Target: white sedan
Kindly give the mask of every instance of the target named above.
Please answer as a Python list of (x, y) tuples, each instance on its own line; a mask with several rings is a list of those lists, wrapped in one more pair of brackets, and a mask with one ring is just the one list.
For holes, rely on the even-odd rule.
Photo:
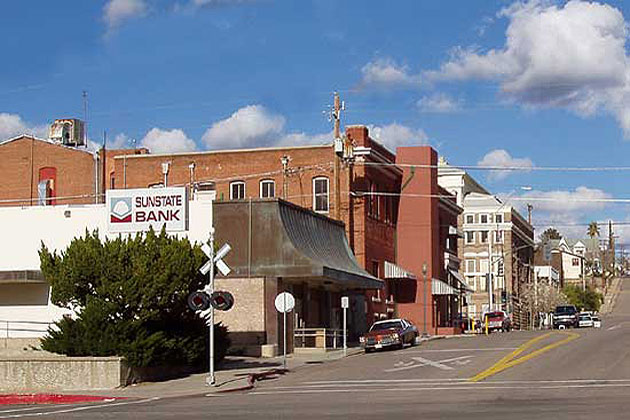
[(598, 315), (593, 315), (592, 317), (593, 327), (596, 328), (601, 328), (602, 325), (601, 320)]
[(589, 327), (593, 327), (594, 325), (593, 320), (591, 315), (585, 314), (583, 314), (579, 316), (578, 325), (578, 327), (583, 328)]

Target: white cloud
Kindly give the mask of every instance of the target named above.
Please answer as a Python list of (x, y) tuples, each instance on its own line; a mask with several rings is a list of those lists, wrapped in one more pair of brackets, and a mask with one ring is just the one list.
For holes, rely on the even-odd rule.
[(48, 138), (48, 129), (47, 125), (33, 126), (27, 124), (18, 114), (0, 113), (0, 141), (6, 140), (13, 137), (24, 134), (29, 135), (33, 135), (37, 137), (44, 138)]
[(260, 147), (275, 144), (283, 137), (283, 131), (285, 124), (285, 119), (283, 116), (271, 113), (264, 107), (260, 105), (249, 105), (238, 110), (226, 119), (214, 123), (202, 136), (202, 140), (209, 149), (231, 149)]
[(275, 145), (280, 146), (288, 146), (311, 145), (315, 145), (332, 144), (334, 136), (332, 130), (331, 132), (311, 135), (302, 132), (298, 133), (292, 133), (284, 135)]
[(421, 129), (417, 129), (396, 123), (392, 123), (384, 126), (368, 126), (370, 136), (391, 151), (395, 152), (396, 147), (402, 146), (423, 145), (428, 144), (429, 136)]
[(448, 113), (459, 111), (461, 108), (461, 100), (455, 99), (448, 95), (443, 93), (439, 93), (430, 96), (426, 96), (417, 101), (417, 107), (421, 112)]
[(149, 149), (153, 153), (170, 153), (187, 152), (196, 150), (196, 144), (192, 139), (188, 138), (184, 132), (180, 129), (164, 130), (157, 128), (152, 128), (141, 141), (140, 145)]
[(612, 198), (611, 195), (599, 189), (594, 189), (583, 186), (579, 186), (573, 191), (567, 190), (541, 191), (531, 191), (521, 195), (518, 199), (521, 202), (532, 202), (536, 211), (540, 211), (551, 215), (567, 217), (567, 215), (583, 213), (589, 211), (594, 211), (604, 209), (607, 204), (605, 200)]
[[(505, 149), (496, 149), (487, 153), (478, 163), (479, 166), (494, 167), (504, 167), (508, 168), (510, 167), (529, 168), (533, 167), (533, 162), (528, 158), (513, 158)], [(508, 170), (494, 170), (489, 171), (488, 178), (490, 180), (500, 180), (505, 178), (515, 171)]]
[(109, 0), (107, 4), (104, 7), (104, 19), (110, 29), (114, 28), (126, 21), (135, 18), (144, 16), (148, 11), (147, 3), (143, 0)]
[(612, 6), (595, 2), (572, 0), (560, 6), (554, 2), (533, 0), (528, 2), (517, 2), (500, 12), (499, 16), (509, 19), (505, 44), (502, 48), (483, 51), (473, 48), (458, 48), (454, 50), (450, 59), (442, 65), (439, 71), (426, 72), (425, 76), (434, 80), (462, 80), (479, 79), (499, 82), (504, 97), (528, 107), (542, 106), (565, 107), (582, 116), (589, 116), (601, 111), (610, 113), (617, 118), (626, 136), (630, 138), (630, 60), (624, 49), (628, 35), (628, 26), (621, 12)]
[(410, 86), (419, 84), (420, 80), (419, 76), (410, 74), (407, 66), (403, 65), (398, 65), (392, 58), (380, 58), (364, 65), (361, 70), (362, 76), (361, 86), (368, 86), (386, 88)]

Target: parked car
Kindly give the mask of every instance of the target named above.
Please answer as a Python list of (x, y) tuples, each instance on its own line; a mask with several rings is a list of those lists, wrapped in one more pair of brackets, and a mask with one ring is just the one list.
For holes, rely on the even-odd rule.
[(360, 337), (360, 342), (366, 352), (378, 349), (389, 348), (401, 348), (406, 344), (414, 345), (418, 336), (418, 330), (411, 322), (405, 319), (390, 319), (375, 322), (366, 334)]
[(561, 306), (557, 306), (554, 312), (553, 327), (557, 329), (561, 328), (565, 328), (578, 327), (579, 317), (579, 313), (577, 309), (574, 305), (565, 305)]
[(485, 328), (486, 322), (487, 318), (488, 331), (510, 331), (512, 328), (512, 323), (510, 317), (503, 311), (495, 311), (484, 314), (481, 327), (482, 329)]
[(598, 315), (594, 315), (592, 316), (593, 326), (595, 328), (601, 328), (602, 325), (601, 320)]
[(591, 315), (589, 314), (580, 314), (578, 320), (578, 327), (582, 328), (593, 327), (593, 320)]

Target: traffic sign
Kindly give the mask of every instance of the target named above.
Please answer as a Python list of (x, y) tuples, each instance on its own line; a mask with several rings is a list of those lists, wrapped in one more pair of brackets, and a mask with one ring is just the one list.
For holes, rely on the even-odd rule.
[(278, 312), (283, 313), (290, 312), (294, 309), (295, 305), (295, 300), (292, 294), (288, 292), (283, 292), (278, 295), (275, 300), (275, 306)]
[(341, 307), (342, 309), (346, 309), (349, 308), (349, 297), (345, 296), (341, 297)]

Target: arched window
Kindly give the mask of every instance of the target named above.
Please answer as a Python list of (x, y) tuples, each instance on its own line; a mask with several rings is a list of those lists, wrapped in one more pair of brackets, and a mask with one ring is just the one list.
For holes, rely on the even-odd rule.
[(267, 179), (268, 180), (261, 180), (260, 183), (260, 198), (271, 198), (275, 197), (275, 182), (276, 181)]
[(245, 198), (245, 182), (241, 181), (230, 182), (230, 200), (241, 200)]
[(329, 182), (328, 178), (324, 177), (317, 177), (313, 179), (313, 210), (317, 212), (325, 213), (329, 213)]

